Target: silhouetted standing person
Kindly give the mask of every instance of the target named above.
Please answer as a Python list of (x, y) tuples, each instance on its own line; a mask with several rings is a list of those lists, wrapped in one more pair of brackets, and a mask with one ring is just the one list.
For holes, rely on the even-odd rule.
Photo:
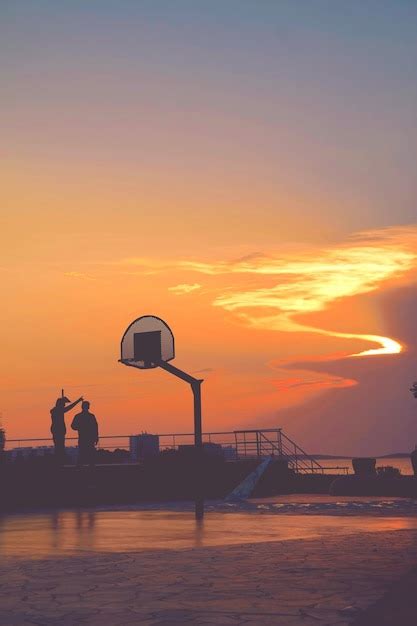
[(63, 395), (62, 397), (57, 399), (55, 407), (50, 410), (52, 423), (51, 428), (55, 449), (55, 453), (57, 460), (61, 463), (63, 463), (65, 459), (65, 438), (66, 432), (65, 417), (65, 413), (74, 408), (78, 403), (82, 401), (82, 397), (67, 406), (65, 405), (71, 401)]
[(82, 412), (78, 413), (74, 418), (71, 425), (71, 429), (78, 431), (78, 466), (85, 464), (92, 466), (95, 464), (95, 447), (97, 444), (99, 439), (98, 426), (95, 415), (89, 411), (90, 405), (89, 401), (82, 401)]

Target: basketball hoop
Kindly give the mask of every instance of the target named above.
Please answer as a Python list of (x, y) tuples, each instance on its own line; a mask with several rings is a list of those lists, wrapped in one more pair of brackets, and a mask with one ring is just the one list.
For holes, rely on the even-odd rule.
[[(201, 396), (201, 384), (203, 380), (197, 379), (169, 363), (175, 357), (174, 336), (168, 325), (160, 318), (151, 315), (147, 315), (138, 318), (130, 324), (123, 335), (121, 342), (121, 357), (118, 361), (127, 366), (139, 369), (150, 369), (159, 367), (190, 384), (193, 393), (194, 405), (194, 435), (195, 447), (198, 453), (199, 471), (201, 475), (202, 439)], [(201, 492), (201, 485), (202, 481), (200, 475), (200, 493), (196, 496), (195, 507), (196, 518), (201, 519), (204, 514), (204, 501)]]

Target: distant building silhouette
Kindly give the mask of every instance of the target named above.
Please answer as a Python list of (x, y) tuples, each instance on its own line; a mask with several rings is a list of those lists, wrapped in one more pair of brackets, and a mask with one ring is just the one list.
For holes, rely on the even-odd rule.
[(3, 453), (5, 447), (6, 439), (6, 435), (5, 431), (1, 426), (0, 428), (0, 454)]
[(159, 436), (147, 433), (143, 433), (139, 435), (133, 435), (129, 437), (129, 447), (132, 460), (136, 462), (141, 461), (147, 458), (154, 457), (159, 454)]

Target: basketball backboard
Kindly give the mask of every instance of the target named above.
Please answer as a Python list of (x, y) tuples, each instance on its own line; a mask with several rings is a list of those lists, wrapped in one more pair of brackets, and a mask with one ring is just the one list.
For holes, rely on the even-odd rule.
[(143, 369), (148, 369), (157, 367), (161, 361), (166, 362), (171, 360), (175, 357), (174, 338), (171, 330), (165, 322), (156, 316), (147, 315), (137, 319), (129, 325), (122, 338), (121, 343), (121, 362), (127, 365)]

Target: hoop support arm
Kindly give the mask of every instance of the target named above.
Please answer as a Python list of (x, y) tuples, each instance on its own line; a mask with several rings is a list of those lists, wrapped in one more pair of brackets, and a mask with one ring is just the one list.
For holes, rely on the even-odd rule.
[(157, 365), (169, 373), (174, 375), (188, 383), (193, 386), (199, 384), (204, 381), (201, 379), (197, 379), (185, 372), (167, 362), (161, 361)]

